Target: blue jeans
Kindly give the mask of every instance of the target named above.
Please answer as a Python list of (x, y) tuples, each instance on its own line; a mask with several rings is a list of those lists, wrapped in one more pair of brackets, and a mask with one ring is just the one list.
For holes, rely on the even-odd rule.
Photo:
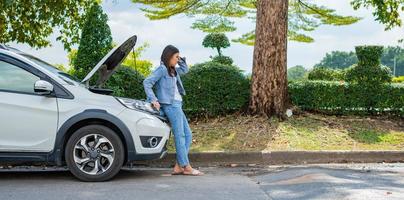
[(188, 154), (189, 150), (192, 140), (192, 133), (185, 114), (182, 109), (182, 101), (174, 100), (172, 104), (161, 104), (161, 108), (167, 117), (170, 122), (174, 136), (177, 163), (182, 167), (183, 167), (189, 164)]

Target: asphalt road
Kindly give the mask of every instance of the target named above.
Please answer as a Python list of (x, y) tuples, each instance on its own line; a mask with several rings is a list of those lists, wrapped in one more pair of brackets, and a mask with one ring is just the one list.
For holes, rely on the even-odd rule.
[(230, 199), (234, 200), (243, 199), (272, 199), (276, 200), (297, 199), (404, 199), (404, 164), (336, 164), (334, 165), (277, 166), (232, 167), (226, 168), (221, 167), (199, 168), (207, 174), (201, 177), (183, 176), (171, 176), (167, 168), (145, 168), (123, 169), (113, 181), (98, 183), (88, 183), (77, 181), (67, 170), (50, 168), (46, 170), (38, 169), (0, 169), (0, 200), (17, 199), (64, 200), (95, 199), (99, 200), (108, 199), (116, 200), (121, 199), (188, 199), (192, 200), (207, 199)]

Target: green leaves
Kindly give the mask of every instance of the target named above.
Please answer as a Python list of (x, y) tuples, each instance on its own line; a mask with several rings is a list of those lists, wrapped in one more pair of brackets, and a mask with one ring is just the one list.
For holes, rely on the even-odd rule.
[(383, 46), (358, 46), (354, 49), (356, 49), (356, 54), (358, 58), (358, 64), (348, 69), (345, 80), (353, 84), (359, 84), (369, 88), (373, 88), (382, 84), (391, 82), (392, 77), (390, 76), (391, 72), (389, 68), (384, 66), (381, 66), (380, 59), (383, 52)]
[(289, 9), (288, 18), (289, 22), (288, 27), (288, 39), (293, 41), (310, 43), (311, 42), (315, 42), (313, 38), (307, 35), (307, 33), (315, 30), (319, 27), (323, 25), (332, 25), (336, 26), (349, 25), (358, 22), (361, 18), (350, 16), (346, 16), (338, 15), (335, 10), (323, 6), (319, 6), (306, 0), (289, 0)]
[(84, 21), (84, 17), (85, 13), (96, 0), (71, 0), (49, 1), (38, 0), (34, 1), (14, 0), (4, 0), (0, 2), (0, 43), (16, 42), (21, 43), (26, 43), (31, 46), (37, 48), (46, 47), (51, 45), (47, 38), (53, 33), (54, 28), (58, 28), (60, 33), (61, 34), (56, 38), (63, 43), (65, 49), (70, 50), (71, 45), (78, 44), (81, 27)]
[[(390, 72), (389, 68), (380, 65), (380, 58), (383, 52), (383, 46), (357, 46), (356, 51), (359, 62), (346, 70), (342, 71), (318, 67), (309, 73), (309, 80), (327, 80), (329, 81), (315, 81), (293, 82), (289, 83), (289, 91), (293, 103), (305, 110), (319, 111), (334, 114), (370, 114), (374, 115), (383, 113), (387, 113), (402, 116), (404, 116), (404, 85), (396, 85), (390, 84), (391, 80)], [(338, 82), (329, 80), (339, 80)]]
[(146, 5), (150, 5), (152, 7), (144, 7), (140, 9), (145, 12), (147, 17), (152, 20), (166, 19), (172, 16), (183, 13), (192, 15), (192, 11), (203, 6), (204, 1), (194, 0), (175, 0), (171, 1), (163, 0), (132, 0), (132, 2)]
[(216, 55), (218, 56), (213, 57), (211, 62), (214, 62), (219, 63), (225, 65), (233, 65), (233, 59), (231, 57), (227, 56), (222, 56)]
[(219, 32), (219, 33), (226, 32), (231, 32), (236, 30), (236, 27), (234, 27), (234, 22), (222, 16), (219, 16), (216, 15), (212, 16), (207, 16), (206, 18), (197, 20), (192, 24), (191, 28), (196, 29), (198, 29), (204, 32), (212, 33)]
[(225, 34), (221, 33), (211, 33), (206, 36), (205, 37), (202, 44), (205, 47), (216, 48), (219, 56), (222, 56), (221, 50), (222, 48), (226, 48), (230, 46), (230, 44), (229, 40)]
[(308, 79), (311, 80), (320, 80), (333, 81), (337, 81), (344, 80), (345, 76), (345, 71), (343, 70), (333, 69), (322, 67), (315, 67), (315, 68), (311, 70), (308, 74)]
[(385, 29), (388, 30), (394, 27), (401, 27), (402, 23), (401, 15), (400, 15), (404, 10), (404, 1), (402, 0), (352, 0), (351, 4), (352, 4), (353, 8), (356, 10), (362, 7), (367, 8), (373, 7), (374, 9), (373, 14), (379, 22), (386, 25)]
[[(349, 51), (350, 52), (340, 51), (333, 51), (326, 54), (326, 56), (317, 64), (313, 67), (324, 67), (336, 69), (344, 69), (349, 67), (358, 62), (355, 52)], [(398, 46), (388, 46), (384, 48), (384, 50), (381, 59), (381, 64), (389, 67), (396, 77), (397, 76), (404, 75), (404, 49)]]
[(289, 94), (294, 105), (298, 106), (304, 110), (313, 111), (318, 111), (330, 114), (355, 114), (359, 115), (368, 114), (389, 114), (401, 116), (404, 116), (404, 90), (404, 84), (385, 84), (375, 87), (366, 88), (362, 85), (343, 83), (345, 82), (323, 81), (299, 81), (289, 83)]
[(149, 47), (149, 44), (145, 42), (145, 43), (134, 49), (135, 50), (129, 53), (129, 54), (123, 62), (122, 65), (129, 67), (135, 70), (144, 76), (148, 76), (151, 72), (151, 69), (153, 65), (151, 61), (147, 60), (142, 60), (141, 57), (142, 53)]
[(326, 53), (326, 56), (317, 64), (313, 67), (325, 67), (335, 69), (344, 69), (349, 67), (358, 62), (358, 60), (355, 53), (353, 52), (335, 51), (333, 51), (329, 53)]
[(112, 48), (112, 42), (111, 31), (107, 23), (108, 19), (107, 15), (103, 11), (101, 6), (95, 3), (88, 12), (87, 12), (84, 25), (81, 36), (80, 43), (77, 53), (76, 57), (73, 61), (73, 63), (76, 75), (79, 79), (83, 79), (91, 70)]
[(351, 16), (344, 16), (338, 15), (334, 9), (330, 9), (323, 6), (319, 6), (313, 3), (309, 3), (309, 1), (300, 0), (296, 0), (296, 4), (292, 4), (290, 5), (294, 5), (294, 9), (297, 9), (299, 12), (296, 13), (302, 13), (313, 18), (319, 20), (317, 21), (312, 20), (313, 24), (314, 24), (318, 26), (323, 24), (339, 26), (342, 25), (348, 25), (354, 23), (355, 23), (360, 20), (360, 18)]
[(138, 99), (145, 99), (146, 97), (144, 90), (143, 83), (144, 77), (142, 74), (135, 70), (130, 67), (129, 67), (122, 65), (118, 67), (118, 68), (115, 72), (106, 83), (106, 87), (113, 90), (114, 92), (114, 96), (118, 96), (122, 97)]
[(379, 67), (380, 65), (380, 61), (383, 51), (384, 47), (382, 46), (376, 46), (369, 45), (365, 46), (356, 46), (355, 48), (357, 57), (359, 62), (357, 63), (360, 65), (368, 66), (372, 66)]
[(306, 69), (302, 66), (300, 65), (298, 65), (287, 69), (287, 75), (288, 81), (292, 81), (303, 80), (305, 77), (307, 73)]
[[(385, 25), (385, 30), (389, 30), (395, 27), (401, 27), (402, 25), (402, 14), (404, 10), (404, 0), (352, 0), (351, 3), (354, 9), (358, 9), (363, 7), (368, 9), (369, 8), (374, 8), (373, 13), (373, 14), (376, 19), (376, 20)], [(401, 44), (404, 40), (404, 39), (400, 39), (399, 41)]]
[[(204, 32), (213, 33), (218, 33), (231, 32), (236, 30), (236, 25), (233, 19), (242, 18), (249, 18), (255, 24), (256, 10), (256, 4), (257, 0), (200, 0), (196, 1), (190, 0), (132, 0), (132, 2), (146, 5), (140, 9), (145, 12), (147, 17), (152, 20), (162, 19), (166, 19), (174, 15), (183, 14), (187, 16), (196, 18), (194, 23), (192, 24), (192, 28), (200, 30)], [(337, 26), (353, 24), (360, 20), (358, 17), (337, 15), (335, 10), (317, 5), (308, 0), (289, 0), (289, 15), (288, 36), (289, 40), (309, 43), (315, 40), (306, 34), (322, 25), (333, 25)], [(253, 30), (242, 35), (240, 38), (232, 39), (233, 42), (238, 42), (247, 45), (254, 45), (255, 39), (255, 31)]]
[(225, 65), (215, 62), (207, 62), (205, 63), (197, 64), (191, 67), (189, 72), (181, 77), (187, 94), (184, 97), (184, 111), (191, 116), (214, 116), (227, 114), (238, 111), (248, 103), (249, 93), (249, 80), (244, 76), (239, 68), (229, 65)]
[(391, 72), (389, 68), (384, 66), (381, 66), (380, 62), (380, 58), (383, 52), (383, 46), (358, 46), (355, 48), (358, 59), (358, 62), (359, 63), (348, 69), (346, 74), (345, 79), (352, 87), (356, 87), (360, 88), (359, 92), (360, 98), (365, 104), (365, 108), (372, 113), (376, 111), (377, 105), (379, 100), (389, 96), (390, 95), (380, 93), (391, 81), (392, 78), (390, 74)]
[(241, 36), (240, 38), (234, 39), (231, 41), (236, 42), (246, 45), (253, 46), (255, 42), (255, 31), (251, 31), (251, 32), (246, 33)]

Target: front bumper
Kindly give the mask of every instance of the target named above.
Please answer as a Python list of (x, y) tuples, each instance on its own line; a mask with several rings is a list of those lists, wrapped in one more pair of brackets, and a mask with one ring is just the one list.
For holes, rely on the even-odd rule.
[(166, 147), (168, 140), (165, 143), (163, 148), (161, 152), (157, 153), (147, 154), (136, 154), (134, 160), (132, 161), (141, 161), (152, 160), (156, 160), (164, 158), (168, 153), (167, 147)]
[[(151, 114), (129, 109), (126, 109), (119, 114), (120, 118), (130, 130), (134, 143), (135, 148), (134, 153), (135, 155), (128, 159), (128, 161), (139, 160), (150, 160), (162, 158), (167, 152), (167, 148), (166, 146), (169, 139), (171, 133), (171, 129), (168, 123), (165, 122), (161, 119), (156, 116)], [(144, 138), (149, 138), (154, 137), (159, 138), (159, 143), (153, 147), (145, 145)]]

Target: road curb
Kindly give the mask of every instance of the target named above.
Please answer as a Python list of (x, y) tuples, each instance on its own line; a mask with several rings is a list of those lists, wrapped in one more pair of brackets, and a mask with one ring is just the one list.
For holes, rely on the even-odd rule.
[[(189, 156), (191, 163), (200, 166), (211, 166), (236, 164), (243, 165), (253, 164), (266, 165), (293, 164), (341, 163), (369, 163), (392, 162), (404, 162), (404, 151), (341, 151), (272, 151), (250, 152), (206, 152), (190, 153)], [(144, 164), (144, 165), (165, 167), (173, 165), (175, 162), (175, 153), (170, 153), (162, 159), (158, 160), (137, 162), (137, 164)]]

